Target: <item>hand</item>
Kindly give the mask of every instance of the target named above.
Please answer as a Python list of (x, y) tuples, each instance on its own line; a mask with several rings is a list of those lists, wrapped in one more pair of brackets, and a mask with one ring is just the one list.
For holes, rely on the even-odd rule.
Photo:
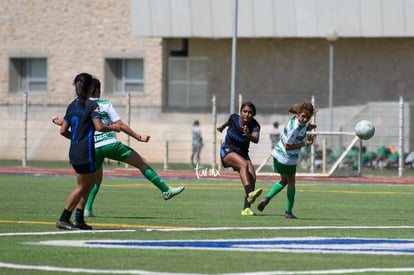
[(52, 118), (52, 123), (56, 124), (57, 125), (61, 126), (63, 122), (63, 118), (59, 117), (58, 115), (54, 115)]
[(150, 140), (150, 136), (146, 135), (138, 135), (138, 136), (137, 140), (141, 142), (148, 142)]
[(308, 135), (306, 142), (305, 140), (305, 145), (308, 145), (306, 146), (314, 144), (316, 140), (316, 135)]
[(317, 125), (315, 124), (309, 124), (307, 127), (307, 131), (310, 131), (317, 128)]
[(249, 129), (248, 129), (247, 125), (243, 125), (243, 129), (242, 130), (245, 136), (249, 137), (250, 135)]
[(223, 130), (228, 126), (228, 122), (226, 122), (224, 123), (218, 127), (217, 128), (217, 129), (221, 134)]
[(60, 117), (58, 115), (54, 115), (53, 117), (52, 115), (52, 122), (56, 124), (55, 121)]

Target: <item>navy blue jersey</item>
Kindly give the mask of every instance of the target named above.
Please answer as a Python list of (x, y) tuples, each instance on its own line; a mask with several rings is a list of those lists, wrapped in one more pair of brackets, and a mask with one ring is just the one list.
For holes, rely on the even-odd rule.
[[(238, 153), (245, 158), (249, 159), (248, 155), (249, 149), (250, 141), (245, 135), (243, 131), (243, 127), (240, 121), (240, 115), (236, 114), (232, 114), (229, 118), (228, 123), (228, 127), (227, 132), (223, 146), (222, 146), (225, 151), (230, 150)], [(248, 129), (251, 134), (256, 133), (260, 133), (260, 126), (258, 122), (253, 118), (247, 125)]]
[(65, 122), (69, 124), (71, 135), (71, 141), (69, 153), (69, 157), (71, 165), (82, 165), (89, 164), (95, 166), (94, 134), (95, 128), (94, 129), (93, 119), (100, 118), (99, 109), (98, 104), (94, 101), (87, 99), (84, 106), (81, 105), (78, 99), (75, 99), (67, 108), (64, 118)]

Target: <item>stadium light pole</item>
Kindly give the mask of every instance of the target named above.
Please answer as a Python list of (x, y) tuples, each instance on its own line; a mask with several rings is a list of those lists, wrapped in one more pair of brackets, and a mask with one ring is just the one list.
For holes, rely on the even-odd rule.
[(333, 83), (334, 61), (334, 44), (335, 42), (338, 38), (338, 34), (336, 30), (332, 28), (330, 29), (329, 29), (326, 35), (326, 39), (328, 40), (329, 44), (329, 99), (330, 127), (329, 131), (333, 132), (334, 128), (334, 124), (333, 105)]
[(237, 50), (237, 36), (238, 14), (238, 0), (234, 0), (234, 27), (232, 41), (232, 53), (231, 74), (231, 85), (230, 106), (230, 114), (231, 114), (235, 113), (236, 91), (236, 78)]

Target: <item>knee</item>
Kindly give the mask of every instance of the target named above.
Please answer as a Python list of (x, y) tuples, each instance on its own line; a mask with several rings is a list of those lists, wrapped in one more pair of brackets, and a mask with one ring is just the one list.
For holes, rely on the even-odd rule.
[(290, 180), (286, 182), (288, 183), (287, 184), (289, 188), (294, 188), (295, 186), (295, 180)]
[(247, 173), (248, 171), (249, 173), (249, 166), (247, 162), (241, 162), (239, 165), (239, 170)]

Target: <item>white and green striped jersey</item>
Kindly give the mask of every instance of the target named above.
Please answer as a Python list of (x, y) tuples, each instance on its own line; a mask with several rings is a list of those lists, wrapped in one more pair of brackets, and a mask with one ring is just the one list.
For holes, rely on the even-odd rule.
[(272, 156), (277, 159), (281, 163), (287, 165), (297, 165), (300, 149), (286, 151), (285, 146), (287, 144), (293, 145), (295, 144), (299, 144), (303, 143), (306, 137), (307, 125), (301, 125), (295, 115), (286, 125), (283, 130), (281, 137), (278, 143), (275, 147), (272, 152)]
[[(107, 100), (95, 98), (90, 98), (99, 104), (99, 113), (102, 117), (102, 123), (107, 126), (121, 119), (120, 118), (116, 111), (113, 107), (111, 101)], [(95, 131), (94, 136), (95, 148), (98, 148), (108, 144), (119, 142), (115, 132), (103, 132)]]

